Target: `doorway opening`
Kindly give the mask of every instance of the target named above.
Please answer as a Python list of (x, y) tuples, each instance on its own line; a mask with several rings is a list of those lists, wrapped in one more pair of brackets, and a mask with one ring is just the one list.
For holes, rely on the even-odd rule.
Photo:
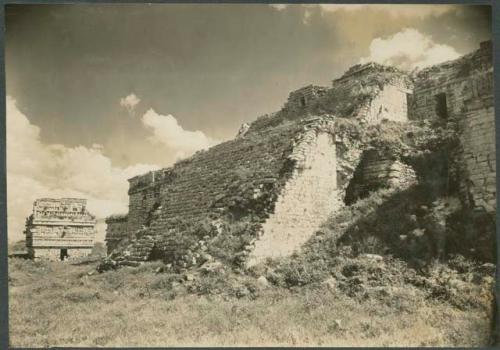
[(67, 249), (61, 249), (60, 252), (60, 260), (63, 261), (67, 259), (69, 257)]
[(300, 99), (300, 103), (301, 107), (305, 107), (306, 105), (306, 100), (304, 96), (303, 95)]
[(436, 108), (435, 106), (436, 115), (439, 117), (444, 120), (448, 119), (447, 99), (445, 93), (440, 93), (436, 95), (435, 94)]

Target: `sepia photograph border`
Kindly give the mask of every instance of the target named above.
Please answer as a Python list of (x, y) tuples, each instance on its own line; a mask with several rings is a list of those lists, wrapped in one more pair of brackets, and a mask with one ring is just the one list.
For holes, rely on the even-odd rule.
[[(489, 5), (492, 9), (492, 24), (494, 92), (495, 129), (496, 153), (500, 148), (500, 139), (498, 130), (500, 121), (500, 8), (500, 0), (447, 0), (429, 1), (408, 0), (404, 1), (388, 0), (369, 1), (365, 0), (334, 0), (316, 1), (312, 0), (294, 1), (284, 0), (280, 1), (272, 0), (267, 1), (259, 0), (248, 1), (228, 0), (205, 0), (191, 1), (151, 0), (147, 1), (127, 0), (75, 0), (53, 1), (44, 0), (40, 1), (10, 0), (12, 1), (4, 1), (0, 10), (0, 41), (2, 48), (0, 52), (0, 107), (1, 114), (0, 123), (1, 144), (0, 149), (0, 255), (0, 349), (9, 349), (9, 321), (8, 264), (7, 213), (6, 144), (6, 91), (5, 68), (5, 5), (20, 4), (26, 5), (31, 4), (49, 4), (54, 5), (61, 4), (146, 4), (150, 3), (159, 4), (246, 4), (316, 4), (320, 3), (337, 4), (423, 4)], [(495, 325), (497, 345), (500, 339), (499, 305), (498, 301), (495, 305)], [(496, 221), (496, 248), (497, 265), (500, 260), (499, 248), (500, 236), (500, 223)], [(497, 299), (500, 294), (499, 272), (497, 267), (495, 290)], [(498, 162), (496, 166), (497, 178), (500, 168)], [(497, 205), (497, 218), (500, 211)], [(497, 181), (497, 194), (499, 186), (499, 181)]]

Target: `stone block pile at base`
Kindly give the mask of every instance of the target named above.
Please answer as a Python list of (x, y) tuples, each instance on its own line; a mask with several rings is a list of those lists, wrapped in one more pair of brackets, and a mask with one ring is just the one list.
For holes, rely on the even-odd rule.
[(348, 133), (345, 126), (351, 124), (363, 129), (386, 123), (406, 124), (415, 121), (426, 120), (443, 124), (454, 123), (458, 126), (458, 141), (450, 155), (450, 174), (458, 178), (463, 205), (493, 213), (496, 209), (495, 170), (496, 166), (492, 90), (492, 61), (491, 42), (486, 42), (476, 51), (458, 59), (411, 74), (373, 63), (354, 66), (338, 79), (333, 80), (331, 87), (308, 86), (292, 92), (281, 110), (243, 125), (235, 139), (215, 146), (178, 162), (174, 166), (129, 179), (129, 212), (127, 216), (108, 219), (108, 250), (115, 261), (124, 264), (134, 265), (142, 261), (157, 259), (174, 262), (179, 255), (187, 256), (214, 237), (204, 237), (197, 243), (186, 243), (182, 235), (182, 223), (208, 223), (219, 230), (214, 236), (221, 235), (225, 224), (252, 223), (253, 237), (241, 247), (244, 266), (251, 266), (269, 258), (289, 255), (300, 248), (330, 215), (340, 208), (368, 195), (370, 191), (382, 187), (408, 188), (418, 182), (418, 175), (410, 165), (379, 150), (370, 149), (365, 142)]

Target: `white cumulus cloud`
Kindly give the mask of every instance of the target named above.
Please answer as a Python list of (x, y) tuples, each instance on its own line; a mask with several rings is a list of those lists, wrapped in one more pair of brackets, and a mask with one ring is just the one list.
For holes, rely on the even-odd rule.
[(281, 11), (282, 10), (286, 9), (289, 5), (285, 4), (269, 4), (269, 6)]
[(451, 11), (457, 10), (457, 6), (440, 4), (432, 5), (418, 4), (414, 5), (402, 4), (389, 4), (385, 5), (381, 4), (318, 4), (324, 11), (331, 12), (341, 12), (339, 11), (354, 12), (364, 10), (379, 11), (384, 12), (393, 17), (414, 17), (423, 18), (432, 16), (436, 17)]
[[(88, 198), (88, 210), (101, 219), (113, 213), (126, 213), (128, 202), (128, 179), (136, 175), (160, 168), (150, 164), (138, 164), (124, 168), (114, 166), (109, 158), (102, 153), (103, 149), (101, 145), (95, 144), (90, 148), (81, 146), (71, 147), (55, 144), (45, 144), (40, 139), (40, 128), (30, 123), (29, 119), (19, 110), (14, 99), (7, 95), (7, 159), (8, 233), (9, 241), (15, 241), (23, 238), (23, 232), (26, 217), (31, 214), (33, 201), (38, 198), (45, 197), (59, 198), (64, 197)], [(100, 240), (104, 233), (100, 231)]]
[(401, 69), (408, 70), (416, 68), (421, 68), (458, 58), (461, 55), (451, 46), (435, 43), (431, 37), (425, 35), (413, 28), (407, 28), (395, 34), (385, 38), (377, 38), (373, 39), (369, 47), (370, 55), (361, 59), (359, 63), (374, 62), (382, 64), (395, 66)]
[(176, 118), (171, 115), (162, 115), (150, 108), (142, 117), (142, 124), (151, 130), (153, 134), (149, 138), (151, 142), (162, 144), (175, 153), (177, 159), (186, 157), (199, 150), (206, 149), (215, 144), (219, 141), (206, 136), (202, 131), (195, 131), (185, 130), (178, 122)]
[(120, 104), (121, 106), (126, 108), (129, 112), (132, 112), (137, 104), (141, 101), (134, 93), (130, 93), (129, 95), (120, 99)]
[[(418, 4), (414, 5), (402, 4), (389, 4), (385, 5), (381, 4), (270, 4), (270, 6), (280, 11), (284, 10), (291, 6), (295, 6), (314, 7), (319, 6), (324, 12), (331, 13), (353, 13), (363, 11), (374, 11), (387, 14), (388, 16), (395, 17), (399, 17), (418, 18), (423, 19), (429, 17), (437, 17), (449, 12), (459, 10), (459, 6), (453, 5), (438, 4), (434, 5)], [(304, 14), (307, 15), (307, 10)]]

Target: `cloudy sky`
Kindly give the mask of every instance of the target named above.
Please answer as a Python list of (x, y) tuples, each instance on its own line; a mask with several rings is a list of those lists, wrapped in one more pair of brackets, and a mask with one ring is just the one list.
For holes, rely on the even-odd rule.
[(21, 239), (25, 217), (30, 213), (33, 200), (41, 196), (89, 198), (89, 208), (100, 218), (127, 210), (127, 178), (149, 170), (171, 165), (176, 159), (188, 156), (196, 151), (233, 137), (241, 124), (281, 108), (290, 91), (309, 84), (327, 85), (353, 64), (371, 61), (393, 65), (409, 70), (456, 58), (477, 48), (480, 41), (490, 39), (491, 23), (489, 7), (440, 5), (187, 5), (162, 4), (154, 5), (6, 5), (7, 146), (8, 206), (9, 241)]

